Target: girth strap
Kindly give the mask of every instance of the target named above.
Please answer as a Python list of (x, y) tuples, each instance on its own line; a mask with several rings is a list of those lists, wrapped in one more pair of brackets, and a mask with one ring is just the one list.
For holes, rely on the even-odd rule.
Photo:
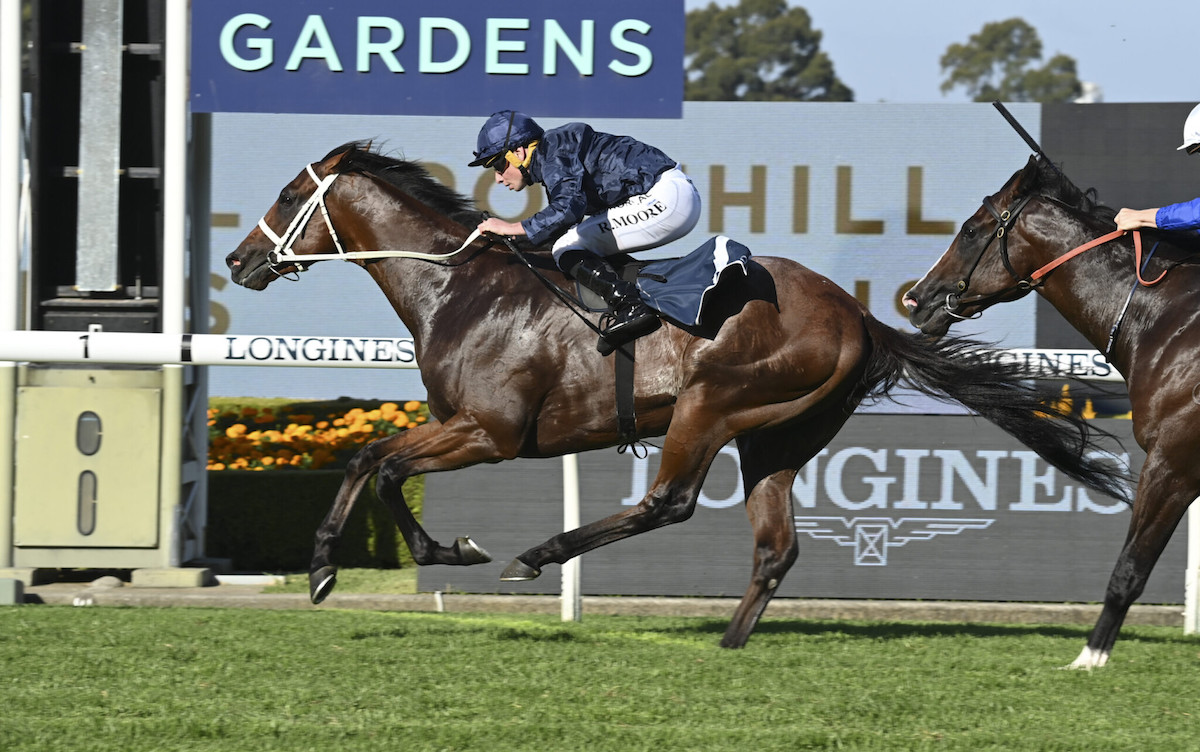
[(619, 445), (632, 444), (636, 439), (636, 418), (633, 393), (635, 340), (627, 343), (615, 351), (616, 391), (616, 402)]
[[(636, 338), (617, 348), (614, 354), (615, 359), (615, 389), (619, 446), (632, 445), (636, 440), (636, 415), (634, 405), (634, 375)], [(638, 264), (630, 264), (622, 269), (622, 277), (628, 281), (636, 281), (638, 270)]]

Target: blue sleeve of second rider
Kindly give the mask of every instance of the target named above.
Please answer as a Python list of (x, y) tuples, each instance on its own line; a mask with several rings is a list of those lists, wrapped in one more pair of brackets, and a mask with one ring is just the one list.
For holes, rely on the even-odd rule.
[(1161, 207), (1156, 214), (1156, 223), (1158, 228), (1168, 230), (1200, 230), (1200, 197), (1190, 201)]

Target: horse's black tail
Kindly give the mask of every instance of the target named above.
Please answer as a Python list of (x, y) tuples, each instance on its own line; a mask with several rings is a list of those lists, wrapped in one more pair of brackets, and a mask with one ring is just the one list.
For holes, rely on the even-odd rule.
[(936, 398), (954, 400), (973, 410), (1021, 442), (1066, 475), (1099, 492), (1129, 503), (1131, 480), (1115, 463), (1105, 460), (1097, 438), (1114, 438), (1061, 405), (1060, 395), (1031, 386), (1030, 374), (1022, 363), (999, 359), (997, 351), (970, 339), (949, 337), (934, 341), (923, 335), (898, 331), (868, 315), (863, 318), (874, 348), (858, 396), (864, 398), (883, 395), (901, 383)]

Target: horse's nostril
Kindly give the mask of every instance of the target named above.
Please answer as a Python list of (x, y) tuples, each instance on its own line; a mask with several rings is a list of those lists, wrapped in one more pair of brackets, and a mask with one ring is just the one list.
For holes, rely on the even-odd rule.
[(242, 262), (237, 257), (235, 252), (228, 255), (225, 260), (228, 268), (232, 270), (240, 266)]
[(910, 295), (906, 294), (902, 301), (903, 305), (911, 312), (916, 310), (919, 306), (918, 302)]

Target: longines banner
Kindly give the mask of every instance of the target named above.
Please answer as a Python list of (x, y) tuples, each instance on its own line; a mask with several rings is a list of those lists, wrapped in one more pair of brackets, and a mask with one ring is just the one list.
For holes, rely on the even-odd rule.
[(346, 113), (412, 115), (483, 115), (516, 104), (542, 115), (581, 117), (679, 117), (682, 102), (683, 0), (612, 0), (600, 4), (529, 0), (509, 6), (485, 0), (461, 0), (439, 4), (367, 0), (347, 0), (337, 3), (299, 0), (205, 0), (192, 3), (191, 103), (194, 112)]
[[(799, 558), (777, 593), (782, 597), (814, 597), (1079, 602), (1101, 601), (1131, 516), (1124, 503), (1093, 493), (1067, 478), (990, 424), (972, 417), (859, 415), (800, 473), (794, 485), (793, 524), (800, 540)], [(471, 567), (423, 566), (418, 573), (420, 589), (477, 592), (557, 593), (560, 586), (560, 567), (549, 565), (537, 581), (501, 584), (499, 574), (512, 558), (562, 530), (561, 460), (522, 460), (426, 476), (424, 526), (443, 543), (469, 533), (496, 558), (492, 563)], [(754, 547), (734, 448), (728, 447), (719, 455), (706, 481), (697, 511), (690, 520), (597, 549), (583, 556), (583, 592), (590, 594), (741, 596), (749, 582)], [(583, 522), (603, 518), (641, 500), (658, 469), (656, 454), (640, 459), (611, 450), (580, 455)], [(1141, 603), (1182, 603), (1186, 536), (1179, 531), (1155, 569)], [(1122, 438), (1111, 446), (1113, 462), (1139, 469), (1145, 456), (1130, 437), (1130, 421), (1104, 420), (1096, 424)]]

